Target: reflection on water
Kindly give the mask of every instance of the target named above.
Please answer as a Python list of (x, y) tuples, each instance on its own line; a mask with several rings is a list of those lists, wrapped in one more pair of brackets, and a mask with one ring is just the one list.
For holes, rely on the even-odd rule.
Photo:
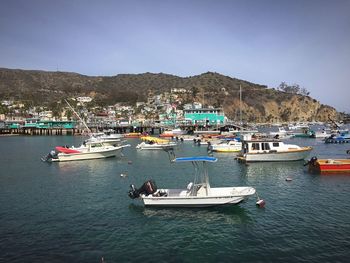
[(246, 210), (238, 205), (230, 206), (225, 206), (206, 208), (159, 208), (145, 207), (141, 205), (131, 204), (128, 209), (138, 213), (141, 213), (147, 217), (150, 218), (156, 217), (160, 219), (191, 220), (200, 220), (204, 222), (209, 222), (220, 221), (232, 225), (240, 225), (252, 223), (253, 221)]
[(246, 176), (272, 175), (277, 176), (283, 176), (291, 174), (293, 174), (297, 171), (298, 172), (302, 171), (304, 168), (304, 161), (294, 161), (292, 162), (265, 162), (257, 163), (241, 164), (244, 168), (242, 169)]
[(103, 160), (97, 159), (89, 160), (75, 161), (59, 162), (48, 164), (51, 165), (56, 165), (58, 170), (59, 170), (64, 173), (71, 173), (77, 171), (85, 171), (94, 174), (94, 172), (99, 171), (99, 172), (104, 170), (112, 163), (119, 162), (123, 159), (126, 159), (120, 157), (114, 158), (116, 157), (110, 157), (112, 158), (101, 159)]

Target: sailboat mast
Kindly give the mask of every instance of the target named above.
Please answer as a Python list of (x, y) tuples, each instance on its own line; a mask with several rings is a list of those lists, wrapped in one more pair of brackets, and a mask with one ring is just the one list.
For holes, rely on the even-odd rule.
[(69, 107), (79, 119), (83, 124), (87, 130), (90, 136), (91, 133), (91, 130), (90, 129), (85, 122), (74, 109), (68, 102), (65, 98), (65, 101), (68, 105)]
[(240, 86), (240, 107), (239, 105), (240, 109), (240, 125), (242, 125), (242, 93), (241, 84)]

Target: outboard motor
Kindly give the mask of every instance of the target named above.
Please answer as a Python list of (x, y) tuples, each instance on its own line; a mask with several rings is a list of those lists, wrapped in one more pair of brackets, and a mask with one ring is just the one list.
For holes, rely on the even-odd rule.
[(56, 159), (57, 158), (57, 154), (56, 152), (52, 150), (46, 157), (42, 157), (41, 160), (45, 162), (49, 162), (53, 159)]
[(148, 180), (138, 189), (136, 189), (134, 185), (130, 185), (130, 189), (131, 188), (128, 193), (129, 197), (132, 199), (138, 198), (141, 194), (143, 194), (147, 196), (156, 192), (157, 191), (157, 187), (154, 181), (155, 180)]
[(207, 152), (211, 152), (212, 149), (211, 142), (207, 142)]
[(304, 164), (304, 166), (306, 166), (310, 164), (310, 165), (315, 166), (317, 159), (316, 155), (315, 157), (314, 155), (309, 161)]

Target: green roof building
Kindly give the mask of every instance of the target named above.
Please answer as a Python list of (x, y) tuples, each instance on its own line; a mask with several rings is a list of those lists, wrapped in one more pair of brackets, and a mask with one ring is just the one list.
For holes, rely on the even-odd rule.
[(200, 108), (198, 109), (186, 109), (184, 110), (184, 114), (185, 120), (191, 121), (193, 125), (194, 124), (211, 125), (224, 124), (225, 120), (225, 116), (223, 110), (220, 108)]

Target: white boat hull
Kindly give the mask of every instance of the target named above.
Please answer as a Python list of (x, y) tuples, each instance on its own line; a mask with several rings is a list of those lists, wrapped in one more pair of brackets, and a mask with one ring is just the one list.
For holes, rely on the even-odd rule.
[(98, 159), (112, 157), (116, 156), (121, 151), (123, 147), (115, 147), (114, 149), (110, 149), (101, 151), (80, 153), (69, 153), (71, 154), (63, 153), (59, 153), (56, 158), (55, 158), (50, 161), (54, 162), (73, 161), (81, 160)]
[(191, 196), (187, 189), (163, 189), (168, 192), (168, 196), (141, 196), (141, 200), (142, 199), (145, 206), (166, 207), (208, 207), (226, 205), (232, 205), (237, 204), (245, 200), (250, 196), (255, 195), (255, 189), (251, 187), (224, 187), (220, 188), (210, 188), (210, 194), (206, 195), (198, 196)]
[(156, 144), (158, 143), (150, 144), (142, 142), (136, 146), (137, 149), (146, 150), (160, 150), (172, 148), (177, 145), (175, 144), (177, 143), (161, 144)]
[(233, 142), (235, 143), (226, 144), (222, 144), (222, 143), (214, 145), (211, 145), (211, 150), (215, 152), (240, 152), (242, 148), (242, 144), (239, 142)]
[(273, 153), (269, 152), (265, 153), (251, 153), (245, 154), (243, 158), (244, 158), (246, 162), (270, 161), (291, 161), (304, 160), (309, 154), (311, 150), (312, 149), (308, 150), (304, 150), (288, 152), (279, 152)]

